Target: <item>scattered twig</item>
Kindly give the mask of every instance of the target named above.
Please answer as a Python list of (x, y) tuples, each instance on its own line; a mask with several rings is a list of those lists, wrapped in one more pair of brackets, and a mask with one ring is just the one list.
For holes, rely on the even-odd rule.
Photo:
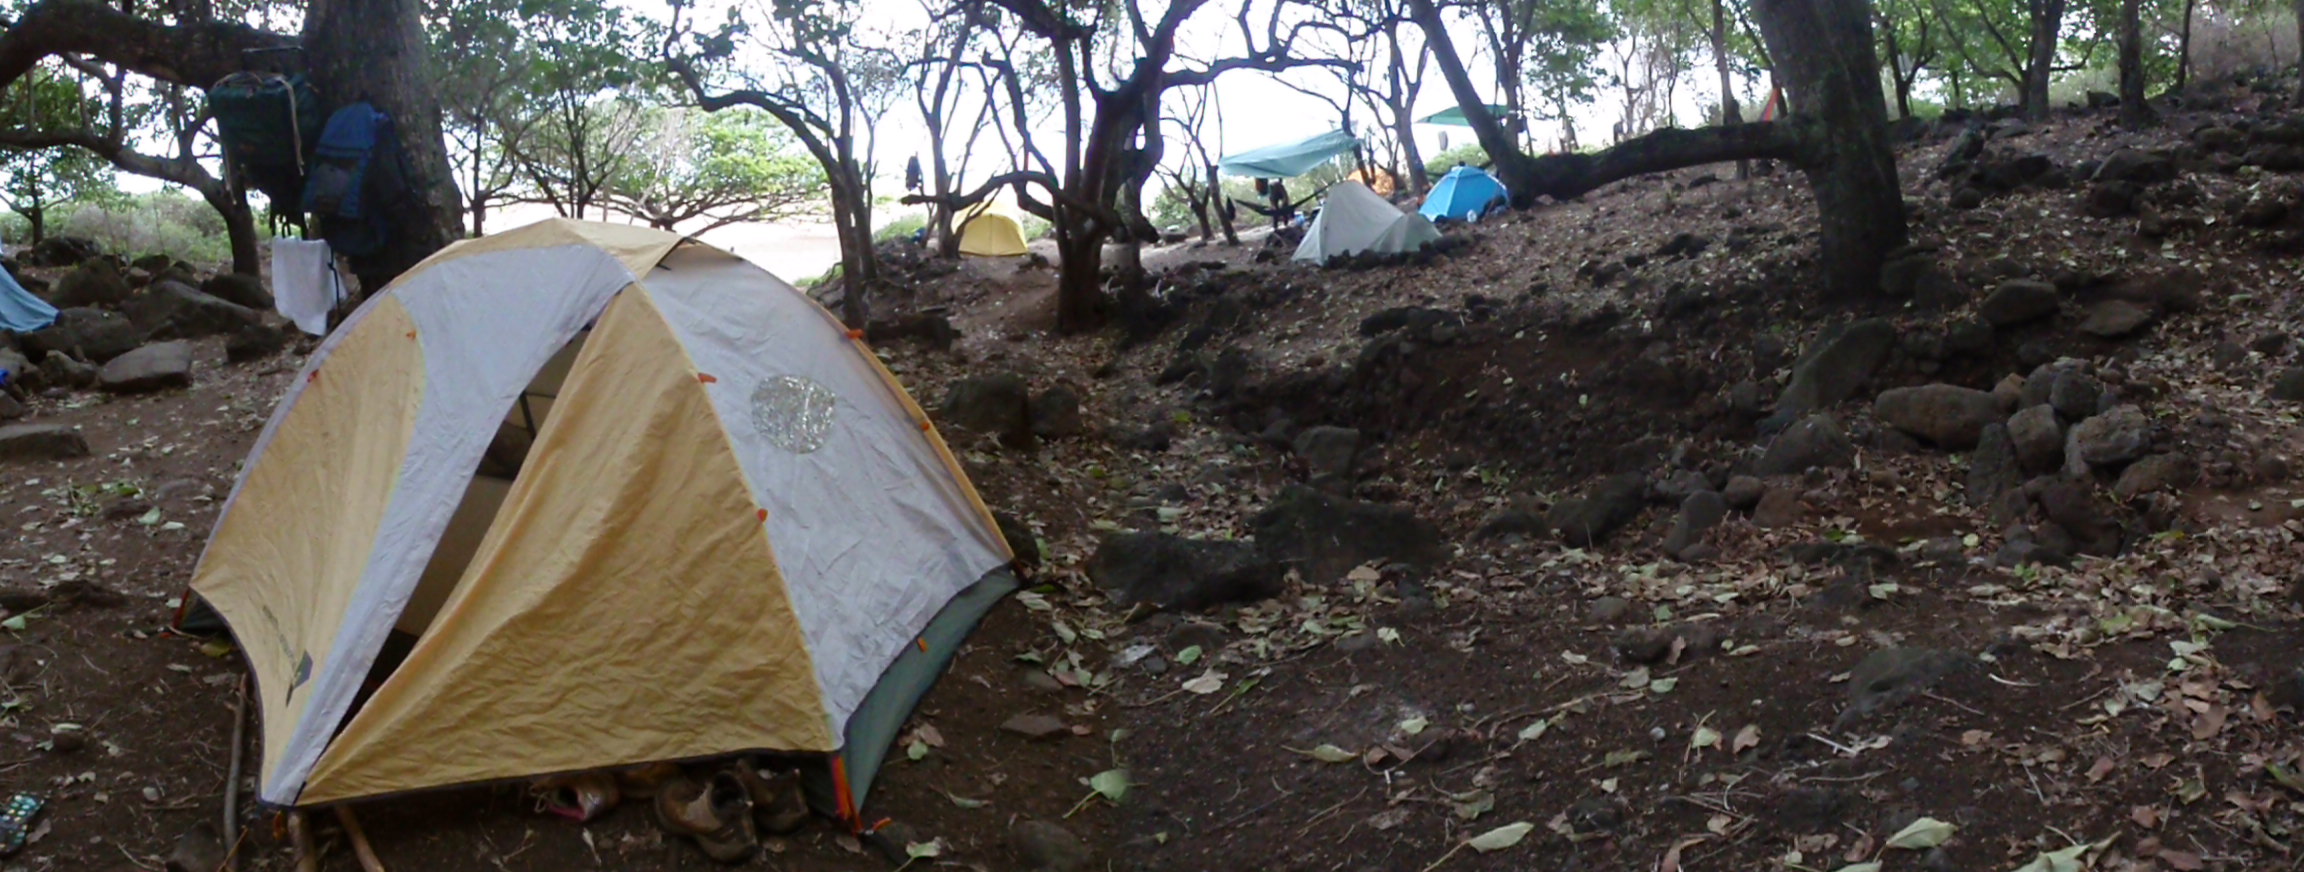
[(1981, 718), (1987, 716), (1984, 712), (1968, 705), (1938, 694), (1932, 691), (1921, 691), (1924, 697), (1953, 706)]
[(1367, 791), (1367, 786), (1363, 785), (1359, 791), (1316, 814), (1297, 830), (1297, 835), (1301, 836), (1321, 820), (1364, 795)]

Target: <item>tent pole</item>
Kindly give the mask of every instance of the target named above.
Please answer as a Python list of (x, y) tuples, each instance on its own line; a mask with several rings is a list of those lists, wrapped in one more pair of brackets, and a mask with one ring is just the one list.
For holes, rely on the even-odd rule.
[(288, 812), (287, 825), (297, 872), (318, 872), (319, 858), (313, 842), (305, 812), (299, 809)]
[(227, 851), (226, 870), (238, 870), (237, 850), (239, 837), (237, 815), (237, 790), (244, 757), (246, 709), (248, 694), (248, 677), (244, 674), (239, 684), (235, 702), (231, 752), (223, 802), (223, 827), (221, 832)]
[(387, 872), (348, 805), (338, 804), (334, 809), (340, 823), (345, 829), (358, 861), (364, 872)]

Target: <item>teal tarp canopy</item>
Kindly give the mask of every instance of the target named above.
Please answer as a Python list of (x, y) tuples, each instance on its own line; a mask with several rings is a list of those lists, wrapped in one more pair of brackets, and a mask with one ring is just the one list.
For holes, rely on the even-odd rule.
[[(1431, 115), (1419, 120), (1422, 124), (1471, 127), (1461, 106), (1456, 106)], [(1507, 117), (1512, 113), (1508, 106), (1487, 103), (1486, 108), (1491, 114), (1500, 119)]]
[(1359, 142), (1347, 131), (1338, 129), (1300, 142), (1257, 149), (1225, 157), (1220, 160), (1219, 168), (1227, 174), (1264, 178), (1290, 178), (1304, 174), (1337, 156), (1354, 152)]
[(1460, 165), (1451, 170), (1432, 190), (1419, 211), (1430, 220), (1476, 220), (1475, 216), (1485, 213), (1507, 196), (1505, 187), (1489, 173), (1476, 167)]

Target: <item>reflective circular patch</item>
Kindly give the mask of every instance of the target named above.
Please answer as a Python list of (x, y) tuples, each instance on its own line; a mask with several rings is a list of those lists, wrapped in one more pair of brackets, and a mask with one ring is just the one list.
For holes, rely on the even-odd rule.
[(809, 453), (821, 448), (830, 432), (836, 397), (829, 389), (806, 378), (784, 375), (766, 379), (757, 386), (751, 396), (752, 421), (757, 431), (777, 446), (796, 453)]

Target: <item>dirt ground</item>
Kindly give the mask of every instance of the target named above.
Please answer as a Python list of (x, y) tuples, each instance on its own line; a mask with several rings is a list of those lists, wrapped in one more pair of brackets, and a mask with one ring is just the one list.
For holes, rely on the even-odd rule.
[[(1094, 849), (1086, 868), (1142, 870), (2304, 869), (2298, 533), (2304, 531), (2298, 406), (2266, 397), (2304, 320), (2304, 203), (2291, 176), (2216, 169), (2195, 152), (2147, 196), (2149, 214), (2095, 217), (2088, 184), (2028, 185), (1955, 209), (1956, 183), (1934, 177), (1951, 134), (1918, 140), (1899, 155), (1919, 239), (1969, 297), (1946, 308), (1853, 308), (1821, 300), (1811, 278), (1816, 218), (1800, 178), (1785, 170), (1738, 181), (1727, 166), (1665, 174), (1449, 232), (1467, 244), (1433, 262), (1331, 271), (1289, 264), (1286, 246), (1183, 246), (1150, 254), (1168, 319), (1139, 335), (1052, 336), (1054, 271), (1025, 261), (978, 261), (921, 284), (913, 304), (945, 306), (963, 338), (949, 351), (896, 342), (879, 351), (931, 408), (955, 379), (1001, 370), (1079, 392), (1091, 433), (1020, 452), (967, 433), (950, 436), (988, 502), (1030, 525), (1044, 553), (1023, 596), (997, 608), (914, 718), (923, 757), (898, 756), (878, 780), (867, 815), (941, 851), (913, 867), (1028, 869), (1018, 824), (1054, 821)], [(193, 388), (122, 400), (84, 391), (37, 400), (32, 419), (79, 426), (93, 457), (0, 467), (0, 507), (13, 538), (0, 555), (0, 589), (16, 596), (0, 653), (0, 785), (46, 799), (35, 842), (0, 869), (160, 869), (182, 833), (219, 820), (241, 664), (232, 651), (163, 632), (241, 461), (301, 356), (230, 365), (209, 340)], [(2131, 534), (2116, 555), (2010, 567), (1993, 560), (2016, 527), (1961, 499), (1971, 456), (1926, 447), (1877, 419), (1871, 398), (1886, 388), (1942, 381), (1983, 389), (2060, 356), (2084, 360), (2156, 423), (2156, 445), (2198, 461), (2192, 486), (2108, 501)], [(1544, 512), (1610, 474), (1746, 471), (1770, 433), (1737, 388), (1774, 395), (1825, 326), (1876, 314), (1917, 335), (1968, 316), (2001, 279), (2081, 274), (2060, 313), (1957, 355), (1901, 349), (1835, 412), (1857, 449), (1853, 464), (1767, 480), (1793, 497), (1794, 519), (1768, 527), (1740, 508), (1704, 536), (1709, 555), (1677, 560), (1662, 548), (1675, 508), (1657, 500), (1606, 543), (1574, 548), (1547, 535), (1483, 534), (1501, 512)], [(1357, 427), (1369, 443), (1350, 492), (1410, 507), (1441, 530), (1447, 558), (1417, 575), (1373, 564), (1331, 583), (1293, 577), (1281, 597), (1185, 615), (1122, 607), (1084, 571), (1103, 534), (1128, 528), (1237, 539), (1280, 490), (1310, 477), (1279, 434), (1317, 424)], [(428, 870), (715, 869), (633, 804), (582, 825), (542, 812), (520, 784), (362, 802), (356, 811), (387, 868)], [(2128, 147), (2186, 149), (2190, 130), (2258, 112), (2246, 91), (2137, 135), (2111, 129), (2109, 114), (2075, 113), (1994, 139), (1991, 153), (2045, 154), (2060, 169)], [(750, 868), (845, 871), (899, 866), (824, 821), (770, 844)], [(2106, 340), (2074, 326), (2132, 277), (2174, 275), (2194, 293), (2134, 334)], [(1363, 320), (1404, 304), (1459, 313), (1462, 332), (1382, 363)], [(242, 868), (289, 868), (268, 810), (249, 810)], [(2246, 227), (2229, 216), (2264, 195), (2296, 202), (2290, 218)], [(1015, 714), (1050, 714), (1074, 729), (1033, 741), (999, 727)], [(321, 815), (325, 870), (358, 868), (336, 825)], [(1131, 784), (1114, 804), (1088, 780), (1118, 768)]]

